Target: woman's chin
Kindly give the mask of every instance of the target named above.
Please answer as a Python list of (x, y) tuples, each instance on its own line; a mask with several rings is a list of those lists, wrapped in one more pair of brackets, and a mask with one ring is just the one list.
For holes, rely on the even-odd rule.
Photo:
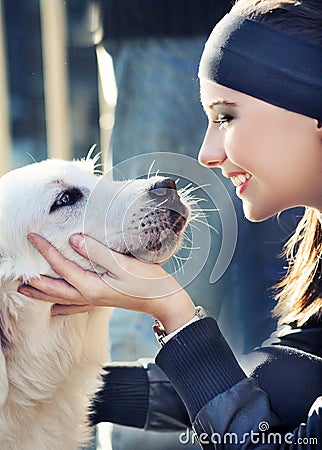
[(243, 202), (243, 209), (246, 219), (252, 222), (261, 222), (274, 216), (279, 212), (277, 211), (271, 211), (265, 208), (258, 206), (257, 207), (253, 205), (246, 202)]

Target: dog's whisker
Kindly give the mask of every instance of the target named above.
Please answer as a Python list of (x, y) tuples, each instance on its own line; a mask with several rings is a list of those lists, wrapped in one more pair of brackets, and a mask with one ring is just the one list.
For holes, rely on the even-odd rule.
[(183, 239), (185, 240), (191, 244), (193, 243), (192, 238), (191, 238), (185, 233), (184, 232)]
[(192, 184), (192, 182), (189, 183), (182, 188), (181, 187), (180, 192), (184, 192), (191, 188)]
[(217, 212), (220, 210), (217, 208), (202, 208), (202, 212)]
[(177, 255), (175, 255), (173, 256), (173, 260), (174, 270), (177, 271), (182, 271), (184, 274), (184, 267), (181, 260), (180, 259)]
[(174, 255), (171, 260), (171, 264), (173, 268), (174, 273), (175, 272), (177, 271), (177, 267), (175, 255)]
[(197, 209), (193, 209), (191, 213), (191, 215), (192, 219), (199, 218), (199, 217), (206, 218), (207, 216), (204, 212), (204, 210)]
[(159, 208), (166, 203), (167, 203), (167, 199), (165, 199), (165, 200), (158, 204), (157, 204), (156, 208)]
[(202, 197), (197, 197), (188, 193), (183, 193), (179, 192), (180, 197), (185, 200), (190, 204), (196, 201), (196, 200), (201, 201), (206, 201), (208, 200)]
[[(182, 263), (182, 261), (187, 261), (191, 258), (189, 257), (183, 257), (178, 255), (174, 255), (175, 258)], [(190, 248), (182, 247), (189, 250), (190, 250)]]
[(33, 155), (28, 152), (26, 154), (31, 158), (34, 163), (38, 163), (37, 162)]
[(94, 168), (94, 172), (93, 170), (94, 175), (100, 175), (98, 176), (104, 175), (104, 170), (100, 169)]
[(95, 163), (94, 169), (97, 169), (99, 167), (104, 167), (104, 164), (102, 163), (97, 163), (96, 165)]
[(200, 247), (193, 247), (192, 245), (186, 246), (183, 245), (181, 248), (185, 250), (193, 251), (194, 250), (200, 250)]
[(96, 154), (92, 159), (92, 156), (97, 146), (97, 144), (93, 144), (90, 148), (85, 158), (85, 161), (88, 162), (90, 160), (92, 160), (94, 164), (96, 163), (98, 158), (100, 157), (100, 153)]
[(150, 179), (151, 178), (152, 170), (153, 167), (155, 163), (155, 160), (153, 160), (148, 170), (147, 177), (147, 179)]
[(218, 230), (208, 222), (205, 220), (206, 221), (201, 220), (197, 217), (195, 217), (191, 220), (192, 221), (188, 224), (192, 225), (192, 223), (191, 222), (197, 222), (202, 224), (212, 230), (217, 234), (219, 235), (220, 234)]
[[(192, 183), (190, 183), (182, 189), (184, 189), (184, 193), (186, 193), (190, 194), (195, 191), (201, 189), (205, 188), (210, 186), (210, 184), (199, 185), (197, 186), (193, 186)], [(180, 191), (181, 194), (181, 189)]]
[(193, 223), (190, 222), (189, 225), (192, 226), (190, 227), (195, 229), (198, 230), (199, 233), (201, 231), (199, 227), (197, 227), (197, 225)]

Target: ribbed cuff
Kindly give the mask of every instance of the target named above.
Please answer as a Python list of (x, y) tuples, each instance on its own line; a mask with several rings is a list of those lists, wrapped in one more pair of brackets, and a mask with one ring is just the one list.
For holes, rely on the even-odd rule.
[(149, 388), (146, 370), (142, 365), (126, 363), (120, 363), (114, 364), (112, 363), (103, 369), (105, 372), (103, 376), (104, 384), (102, 390), (98, 392), (94, 400), (90, 419), (93, 424), (101, 422), (110, 422), (133, 427), (143, 428), (145, 424), (148, 409), (149, 395)]
[(195, 322), (185, 328), (172, 338), (160, 351), (156, 359), (156, 363), (166, 374), (184, 402), (192, 421), (203, 406), (220, 393), (225, 391), (246, 377), (221, 333), (216, 322), (213, 318), (208, 317)]

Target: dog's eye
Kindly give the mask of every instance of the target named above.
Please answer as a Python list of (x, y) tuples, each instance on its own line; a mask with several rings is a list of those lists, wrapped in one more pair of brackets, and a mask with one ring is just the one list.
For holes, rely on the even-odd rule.
[(84, 196), (83, 195), (82, 193), (79, 189), (75, 188), (71, 188), (60, 193), (56, 200), (52, 205), (50, 209), (50, 213), (61, 207), (66, 206), (70, 206), (74, 204), (80, 199)]

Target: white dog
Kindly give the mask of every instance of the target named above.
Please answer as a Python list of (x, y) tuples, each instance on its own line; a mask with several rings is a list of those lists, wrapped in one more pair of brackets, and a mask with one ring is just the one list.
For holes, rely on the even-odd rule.
[(100, 386), (100, 372), (102, 364), (108, 359), (107, 327), (109, 312), (107, 308), (97, 308), (87, 313), (64, 316), (50, 316), (51, 304), (30, 299), (16, 292), (21, 279), (25, 281), (40, 274), (55, 275), (48, 264), (26, 239), (28, 232), (37, 232), (46, 238), (66, 256), (93, 271), (93, 265), (73, 251), (68, 242), (71, 234), (77, 232), (85, 232), (118, 251), (154, 262), (163, 262), (169, 259), (179, 247), (184, 229), (190, 217), (190, 208), (185, 200), (181, 201), (172, 180), (159, 177), (131, 181), (113, 182), (94, 176), (94, 160), (71, 162), (56, 160), (47, 160), (9, 172), (0, 179), (0, 404), (0, 450), (74, 450), (88, 439), (87, 417), (90, 399)]

